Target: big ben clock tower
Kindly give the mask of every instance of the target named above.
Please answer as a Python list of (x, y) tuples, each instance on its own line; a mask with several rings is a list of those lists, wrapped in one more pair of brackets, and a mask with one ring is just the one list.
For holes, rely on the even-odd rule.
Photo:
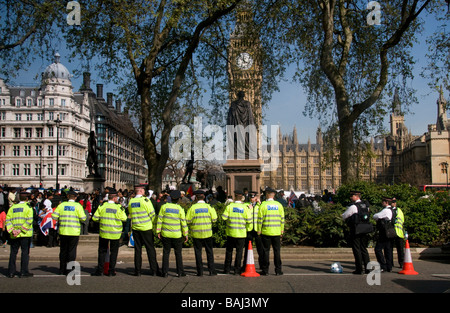
[(261, 124), (262, 117), (261, 102), (261, 84), (262, 82), (261, 59), (259, 51), (260, 45), (258, 34), (253, 31), (257, 28), (253, 26), (253, 16), (248, 4), (245, 1), (237, 10), (237, 18), (235, 28), (230, 37), (230, 42), (228, 48), (228, 65), (227, 67), (230, 89), (229, 103), (236, 100), (238, 91), (243, 91), (245, 95), (245, 99), (251, 103), (255, 124), (258, 129)]
[(244, 97), (243, 100), (248, 101), (252, 111), (254, 124), (256, 127), (256, 141), (249, 140), (250, 146), (255, 145), (251, 148), (256, 149), (256, 159), (252, 158), (238, 159), (227, 159), (226, 163), (222, 165), (227, 177), (226, 189), (229, 194), (233, 194), (237, 190), (249, 189), (247, 191), (253, 191), (260, 192), (260, 177), (262, 161), (258, 149), (260, 145), (259, 127), (261, 126), (262, 117), (261, 100), (261, 88), (262, 78), (259, 35), (255, 32), (256, 27), (253, 24), (253, 17), (249, 3), (245, 0), (242, 5), (237, 9), (237, 16), (235, 28), (231, 35), (227, 53), (228, 53), (228, 63), (227, 68), (230, 90), (229, 100), (230, 110), (233, 104), (237, 100), (241, 101), (243, 93)]

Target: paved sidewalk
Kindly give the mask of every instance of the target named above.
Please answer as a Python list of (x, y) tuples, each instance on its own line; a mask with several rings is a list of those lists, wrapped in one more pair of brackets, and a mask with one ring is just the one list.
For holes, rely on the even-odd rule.
[[(335, 261), (354, 260), (351, 248), (323, 248), (284, 246), (281, 248), (282, 260), (320, 260)], [(98, 254), (98, 235), (89, 235), (89, 239), (85, 238), (81, 239), (77, 249), (77, 261), (91, 261), (96, 262)], [(426, 259), (450, 259), (450, 251), (439, 248), (410, 248), (411, 254), (413, 260)], [(46, 261), (51, 262), (59, 260), (59, 247), (50, 248), (39, 246), (30, 249), (30, 261)], [(131, 262), (134, 260), (134, 249), (124, 245), (119, 248), (118, 261)], [(9, 260), (10, 248), (7, 244), (4, 248), (0, 246), (0, 261)], [(183, 248), (183, 260), (195, 260), (194, 252), (193, 248)], [(214, 248), (215, 260), (219, 262), (225, 259), (225, 248)], [(162, 259), (162, 248), (156, 248), (158, 260)], [(368, 248), (371, 259), (375, 259), (374, 248)], [(254, 258), (257, 259), (257, 252), (255, 247), (253, 247)], [(146, 252), (143, 248), (143, 260), (146, 260)], [(397, 260), (396, 250), (394, 248), (394, 260)], [(170, 258), (174, 258), (174, 254), (172, 250)], [(20, 250), (18, 254), (18, 259), (20, 259)], [(203, 252), (204, 258), (207, 256), (203, 250)]]

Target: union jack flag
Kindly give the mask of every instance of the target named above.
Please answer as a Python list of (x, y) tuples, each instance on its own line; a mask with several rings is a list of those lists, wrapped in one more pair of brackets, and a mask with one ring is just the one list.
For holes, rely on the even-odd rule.
[(47, 236), (50, 228), (56, 229), (56, 227), (57, 221), (53, 220), (52, 217), (52, 212), (49, 212), (43, 217), (41, 222), (40, 225), (41, 232), (46, 236)]

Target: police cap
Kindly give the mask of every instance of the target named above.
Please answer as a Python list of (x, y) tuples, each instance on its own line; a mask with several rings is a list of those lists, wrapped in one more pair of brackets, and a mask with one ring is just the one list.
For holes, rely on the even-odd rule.
[(356, 190), (353, 190), (351, 191), (350, 192), (351, 197), (353, 195), (361, 195), (361, 191)]
[(243, 191), (241, 190), (236, 190), (233, 192), (237, 195), (243, 195)]
[(170, 195), (171, 199), (175, 200), (180, 198), (181, 196), (181, 192), (178, 190), (174, 190), (170, 192)]
[(207, 193), (203, 190), (199, 189), (195, 191), (194, 190), (194, 195), (197, 195), (203, 194)]
[(255, 191), (250, 191), (252, 192), (249, 192), (250, 197), (254, 197), (259, 193)]
[(268, 187), (265, 189), (265, 193), (276, 193), (276, 190), (270, 187)]
[(67, 193), (67, 195), (77, 196), (77, 193), (73, 190), (69, 190)]

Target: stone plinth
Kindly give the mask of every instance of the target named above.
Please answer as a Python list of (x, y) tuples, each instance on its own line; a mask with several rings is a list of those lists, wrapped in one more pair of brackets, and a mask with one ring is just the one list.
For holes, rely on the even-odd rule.
[(99, 176), (95, 176), (91, 175), (83, 179), (84, 185), (84, 192), (87, 193), (92, 193), (94, 190), (99, 189), (101, 193), (104, 189), (104, 187), (105, 179)]
[(250, 191), (260, 192), (260, 176), (261, 170), (262, 160), (252, 160), (245, 159), (241, 160), (229, 160), (224, 164), (222, 165), (223, 169), (226, 174), (226, 186), (228, 195), (233, 195), (235, 190), (239, 190), (243, 191), (244, 188), (246, 188)]

